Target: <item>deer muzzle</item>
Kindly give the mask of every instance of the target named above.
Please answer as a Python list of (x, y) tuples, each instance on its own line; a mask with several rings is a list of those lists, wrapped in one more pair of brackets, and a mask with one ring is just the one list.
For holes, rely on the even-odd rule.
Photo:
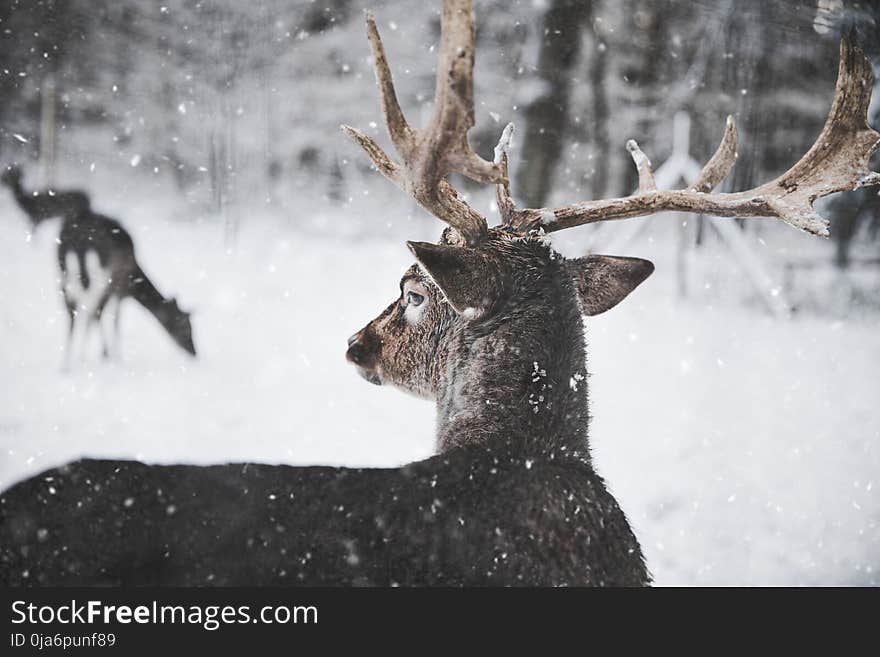
[(367, 381), (376, 385), (382, 385), (381, 379), (375, 368), (377, 357), (376, 349), (371, 347), (371, 343), (365, 329), (353, 335), (348, 340), (348, 348), (346, 354), (347, 361), (355, 365), (360, 375)]

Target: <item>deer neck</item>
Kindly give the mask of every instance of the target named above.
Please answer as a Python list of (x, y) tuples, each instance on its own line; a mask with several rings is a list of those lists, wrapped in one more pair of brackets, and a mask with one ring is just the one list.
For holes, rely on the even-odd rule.
[(154, 285), (147, 277), (142, 270), (138, 269), (131, 277), (131, 281), (128, 294), (148, 310), (164, 327), (168, 320), (165, 310), (166, 300)]
[(588, 411), (583, 323), (571, 284), (567, 281), (556, 289), (544, 290), (534, 298), (493, 321), (481, 326), (463, 325), (453, 331), (447, 342), (445, 366), (439, 377), (438, 393), (437, 448), (441, 452), (457, 446), (482, 444), (502, 439), (525, 452), (533, 454), (570, 453), (588, 459), (587, 431)]
[(29, 197), (22, 185), (20, 180), (12, 180), (5, 183), (10, 187), (16, 201), (21, 208), (27, 209), (28, 201)]

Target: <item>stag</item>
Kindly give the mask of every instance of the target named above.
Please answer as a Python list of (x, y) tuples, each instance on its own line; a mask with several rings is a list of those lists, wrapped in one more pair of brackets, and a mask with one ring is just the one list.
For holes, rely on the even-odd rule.
[[(628, 146), (640, 173), (640, 191), (625, 198), (585, 202), (553, 209), (517, 209), (507, 183), (507, 129), (491, 163), (471, 152), (466, 135), (473, 122), (474, 27), (470, 0), (444, 0), (441, 22), (441, 39), (434, 115), (423, 129), (410, 128), (397, 101), (388, 63), (372, 16), (366, 17), (387, 127), (401, 162), (394, 161), (373, 139), (350, 127), (343, 128), (368, 154), (378, 169), (447, 226), (439, 243), (409, 242), (417, 262), (403, 276), (400, 296), (350, 340), (347, 357), (370, 382), (394, 385), (437, 402), (437, 455), (394, 470), (232, 464), (220, 466), (152, 466), (130, 461), (78, 461), (25, 480), (0, 496), (0, 581), (8, 585), (85, 584), (411, 584), (645, 585), (650, 581), (639, 544), (624, 514), (591, 463), (587, 435), (587, 395), (582, 316), (611, 309), (651, 273), (652, 264), (640, 259), (596, 256), (567, 260), (552, 250), (545, 233), (590, 222), (638, 216), (673, 209), (733, 216), (771, 216), (819, 235), (825, 227), (811, 209), (815, 197), (879, 181), (866, 164), (880, 138), (864, 121), (872, 77), (867, 61), (848, 38), (842, 42), (840, 72), (833, 108), (816, 145), (786, 175), (753, 190), (726, 195), (711, 192), (731, 167), (736, 155), (734, 123), (730, 120), (720, 147), (688, 190), (656, 191), (648, 160), (633, 141)], [(454, 171), (496, 188), (503, 222), (493, 227), (458, 195), (445, 177)]]

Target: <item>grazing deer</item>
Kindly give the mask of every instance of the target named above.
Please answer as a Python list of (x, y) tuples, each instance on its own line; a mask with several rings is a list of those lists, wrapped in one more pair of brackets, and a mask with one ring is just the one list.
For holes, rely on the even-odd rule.
[[(880, 181), (866, 166), (880, 139), (864, 122), (872, 76), (864, 56), (844, 39), (836, 99), (818, 143), (784, 176), (753, 190), (732, 194), (710, 193), (735, 160), (735, 131), (730, 121), (721, 146), (689, 190), (655, 191), (649, 163), (635, 143), (629, 145), (640, 174), (640, 190), (632, 196), (540, 210), (516, 209), (507, 190), (507, 130), (491, 163), (470, 151), (466, 135), (473, 122), (472, 80), (474, 33), (470, 0), (444, 0), (434, 117), (421, 131), (408, 126), (397, 103), (389, 69), (373, 18), (366, 18), (387, 126), (403, 163), (395, 163), (372, 139), (352, 128), (343, 128), (366, 150), (378, 168), (448, 226), (439, 244), (409, 243), (417, 263), (402, 277), (400, 297), (350, 340), (347, 356), (370, 382), (393, 385), (437, 401), (437, 455), (394, 470), (237, 464), (214, 466), (151, 466), (131, 461), (78, 461), (25, 480), (0, 495), (0, 582), (7, 585), (111, 584), (136, 585), (432, 584), (641, 585), (650, 582), (640, 547), (624, 515), (591, 463), (586, 434), (587, 408), (582, 313), (593, 314), (611, 308), (652, 271), (648, 261), (600, 256), (567, 260), (552, 250), (542, 233), (581, 224), (676, 209), (736, 216), (770, 215), (819, 234), (824, 228), (810, 207), (815, 197)], [(503, 224), (492, 228), (445, 180), (453, 170), (483, 183), (496, 183)]]
[(192, 337), (190, 315), (179, 308), (176, 299), (165, 299), (140, 267), (135, 258), (133, 242), (128, 232), (115, 220), (88, 210), (65, 219), (60, 232), (57, 252), (61, 275), (61, 287), (69, 317), (69, 326), (65, 355), (65, 367), (70, 364), (72, 356), (78, 345), (81, 356), (85, 356), (91, 326), (96, 323), (100, 325), (104, 358), (119, 353), (119, 313), (121, 301), (129, 296), (147, 309), (159, 322), (179, 347), (195, 357), (196, 352)]
[(58, 259), (61, 272), (61, 287), (69, 317), (69, 327), (64, 358), (65, 368), (69, 366), (76, 345), (85, 356), (90, 329), (95, 322), (101, 326), (102, 352), (105, 358), (119, 351), (119, 306), (122, 299), (132, 297), (152, 313), (177, 344), (191, 355), (195, 355), (189, 315), (178, 307), (176, 299), (165, 299), (140, 268), (135, 259), (132, 238), (117, 221), (91, 211), (88, 194), (78, 190), (65, 191), (47, 190), (28, 192), (22, 186), (22, 171), (18, 165), (11, 164), (0, 174), (0, 182), (10, 187), (18, 204), (35, 227), (47, 219), (62, 218), (63, 222), (58, 241)]
[(0, 175), (0, 182), (10, 188), (19, 207), (26, 213), (32, 226), (37, 227), (41, 222), (53, 218), (63, 218), (79, 215), (89, 210), (90, 204), (88, 195), (79, 190), (61, 191), (50, 189), (28, 192), (22, 187), (22, 170), (17, 164), (11, 164)]

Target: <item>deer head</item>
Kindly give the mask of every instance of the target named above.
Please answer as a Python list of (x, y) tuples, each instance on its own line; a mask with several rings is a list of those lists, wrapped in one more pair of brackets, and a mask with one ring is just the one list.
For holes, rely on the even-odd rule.
[(582, 314), (596, 314), (615, 306), (654, 270), (649, 261), (596, 255), (570, 260), (560, 257), (545, 240), (532, 235), (521, 235), (505, 227), (489, 228), (479, 243), (468, 247), (452, 229), (447, 229), (440, 243), (407, 242), (417, 261), (402, 275), (399, 294), (379, 316), (349, 339), (347, 356), (365, 379), (376, 384), (389, 384), (438, 403), (439, 418), (437, 439), (439, 449), (482, 441), (486, 437), (503, 433), (532, 445), (534, 436), (541, 436), (541, 449), (575, 449), (586, 445), (586, 376)]
[(182, 310), (179, 306), (175, 297), (162, 302), (154, 312), (156, 317), (179, 347), (192, 356), (197, 356), (192, 336), (191, 314)]
[(594, 255), (570, 260), (564, 259), (544, 240), (522, 235), (502, 227), (488, 229), (485, 239), (473, 247), (462, 246), (453, 230), (446, 230), (439, 244), (407, 242), (417, 261), (403, 275), (399, 284), (400, 293), (381, 314), (348, 340), (347, 358), (365, 379), (377, 385), (390, 384), (424, 398), (436, 399), (439, 383), (447, 368), (450, 338), (466, 326), (473, 330), (522, 311), (519, 305), (535, 305), (549, 288), (566, 290), (570, 307), (586, 315), (596, 315), (615, 306), (652, 273), (653, 264), (644, 259)]
[[(387, 59), (372, 15), (366, 18), (387, 129), (401, 162), (394, 161), (373, 139), (348, 125), (341, 128), (364, 149), (380, 172), (448, 226), (438, 244), (408, 242), (416, 262), (401, 278), (399, 296), (378, 317), (349, 339), (348, 358), (366, 379), (377, 384), (388, 383), (438, 402), (438, 441), (440, 450), (502, 432), (551, 449), (585, 446), (586, 403), (582, 316), (600, 313), (616, 305), (653, 271), (651, 263), (638, 259), (594, 255), (572, 260), (563, 259), (546, 241), (547, 233), (587, 223), (648, 215), (669, 209), (729, 217), (774, 217), (812, 234), (827, 235), (827, 222), (812, 210), (815, 199), (834, 192), (880, 183), (880, 175), (868, 170), (868, 159), (880, 143), (880, 135), (867, 126), (866, 115), (872, 87), (871, 65), (850, 38), (843, 38), (836, 93), (828, 119), (814, 146), (785, 174), (754, 189), (728, 194), (711, 193), (733, 166), (737, 155), (735, 122), (729, 116), (720, 146), (687, 190), (657, 191), (649, 159), (632, 139), (626, 145), (639, 172), (639, 190), (628, 197), (581, 202), (556, 208), (518, 209), (511, 198), (507, 172), (512, 124), (504, 130), (491, 163), (471, 151), (466, 134), (474, 123), (473, 96), (474, 27), (470, 0), (444, 0), (434, 112), (424, 129), (411, 128), (399, 107)], [(485, 218), (461, 199), (445, 177), (454, 171), (482, 184), (495, 184), (501, 224), (490, 229)]]
[(0, 182), (8, 186), (15, 187), (21, 182), (22, 176), (21, 168), (16, 164), (9, 164), (4, 170), (2, 174), (0, 174)]

